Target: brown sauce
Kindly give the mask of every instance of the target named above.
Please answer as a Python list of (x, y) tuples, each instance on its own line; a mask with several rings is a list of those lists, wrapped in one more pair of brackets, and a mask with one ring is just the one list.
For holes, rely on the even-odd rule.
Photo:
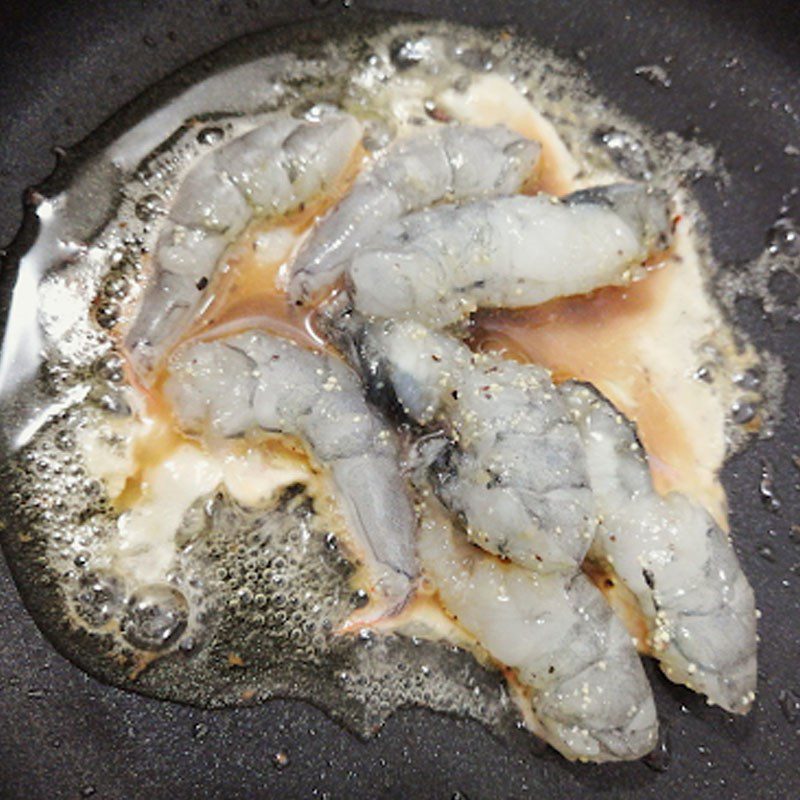
[(647, 453), (656, 489), (662, 493), (692, 485), (705, 487), (711, 497), (717, 493), (716, 480), (698, 461), (696, 449), (699, 443), (691, 440), (680, 417), (651, 375), (650, 370), (636, 346), (638, 337), (646, 330), (659, 310), (667, 286), (673, 279), (674, 263), (667, 262), (662, 268), (650, 270), (640, 279), (625, 287), (608, 287), (587, 295), (558, 299), (536, 307), (514, 310), (490, 310), (477, 312), (471, 337), (473, 349), (497, 351), (517, 360), (540, 364), (551, 370), (557, 382), (573, 379), (593, 384), (637, 425), (638, 433)]

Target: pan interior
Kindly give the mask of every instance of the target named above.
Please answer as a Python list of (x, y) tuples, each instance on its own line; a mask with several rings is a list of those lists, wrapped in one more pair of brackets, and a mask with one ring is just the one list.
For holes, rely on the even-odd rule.
[[(396, 707), (416, 703), (471, 716), (504, 731), (516, 718), (499, 676), (456, 648), (410, 636), (337, 637), (331, 633), (360, 600), (351, 587), (352, 568), (319, 504), (313, 480), (291, 484), (267, 508), (248, 508), (221, 490), (201, 498), (182, 522), (183, 558), (180, 597), (159, 595), (169, 644), (153, 658), (151, 643), (136, 634), (121, 639), (132, 597), (92, 563), (92, 544), (112, 536), (118, 513), (79, 453), (81, 431), (99, 422), (122, 425), (131, 412), (113, 338), (127, 296), (141, 280), (141, 249), (154, 229), (147, 205), (168, 192), (170, 175), (218, 129), (235, 128), (237, 116), (287, 108), (300, 115), (317, 103), (375, 103), (380, 94), (372, 85), (396, 75), (425, 74), (431, 82), (462, 86), (486, 74), (506, 74), (531, 97), (590, 171), (663, 181), (685, 192), (695, 219), (708, 282), (718, 282), (729, 305), (744, 290), (768, 296), (776, 261), (787, 257), (783, 246), (757, 267), (746, 286), (718, 276), (703, 236), (705, 221), (690, 194), (694, 180), (725, 180), (711, 149), (673, 134), (656, 135), (622, 115), (588, 86), (576, 68), (507, 31), (480, 31), (444, 23), (403, 23), (387, 29), (353, 31), (346, 37), (302, 43), (291, 51), (267, 54), (260, 38), (216, 53), (212, 75), (199, 101), (192, 93), (155, 92), (158, 104), (110, 143), (105, 133), (73, 169), (67, 191), (46, 199), (39, 205), (40, 239), (21, 263), (21, 279), (28, 270), (41, 272), (40, 312), (46, 357), (38, 363), (19, 282), (4, 350), (30, 354), (30, 361), (4, 384), (8, 439), (4, 470), (11, 490), (4, 495), (3, 543), (28, 608), (53, 644), (83, 669), (109, 683), (149, 695), (209, 707), (249, 704), (280, 695), (313, 701), (363, 735), (372, 732)], [(774, 425), (783, 380), (780, 365), (767, 360), (747, 362), (756, 379), (748, 383), (734, 358), (746, 350), (746, 340), (738, 339), (739, 352), (715, 365), (734, 414), (727, 433), (736, 446), (745, 440), (748, 425), (756, 415), (767, 432)], [(423, 100), (416, 111), (423, 126), (432, 113)], [(377, 118), (375, 136), (384, 133)]]

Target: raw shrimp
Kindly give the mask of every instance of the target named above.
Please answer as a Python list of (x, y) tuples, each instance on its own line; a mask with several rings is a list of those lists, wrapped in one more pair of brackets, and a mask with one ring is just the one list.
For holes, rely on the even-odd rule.
[(730, 540), (708, 513), (683, 495), (673, 492), (661, 497), (653, 489), (646, 459), (629, 422), (607, 401), (588, 386), (567, 383), (561, 387), (584, 438), (592, 487), (602, 516), (591, 555), (607, 564), (635, 595), (650, 629), (650, 647), (667, 677), (706, 695), (710, 701), (732, 712), (745, 713), (752, 703), (756, 682), (756, 612), (753, 592), (739, 565)]
[(250, 331), (226, 339), (192, 343), (179, 349), (171, 358), (165, 390), (172, 403), (180, 426), (191, 432), (209, 432), (224, 437), (240, 436), (255, 428), (295, 435), (307, 443), (316, 459), (329, 470), (357, 542), (365, 549), (369, 564), (380, 569), (379, 587), (384, 601), (378, 612), (393, 612), (404, 603), (417, 570), (414, 549), (415, 516), (403, 478), (399, 472), (397, 446), (393, 433), (367, 404), (355, 373), (335, 358), (306, 350), (289, 342), (258, 331)]
[(135, 367), (144, 378), (156, 366), (208, 301), (208, 288), (224, 250), (256, 215), (283, 214), (325, 190), (342, 171), (361, 136), (361, 125), (351, 116), (326, 108), (317, 121), (302, 121), (287, 115), (274, 115), (263, 125), (204, 156), (191, 168), (179, 188), (153, 251), (153, 278), (145, 293), (126, 342)]
[(473, 354), (466, 345), (446, 333), (434, 332), (413, 321), (375, 321), (363, 324), (352, 314), (337, 317), (331, 332), (363, 376), (373, 400), (386, 407), (396, 400), (406, 415), (419, 425), (442, 427), (449, 438), (430, 458), (430, 477), (444, 505), (463, 519), (470, 539), (484, 548), (528, 567), (544, 570), (577, 569), (593, 538), (596, 516), (582, 443), (567, 408), (543, 367), (516, 363), (494, 355)]
[(347, 196), (318, 226), (293, 263), (289, 291), (294, 301), (307, 300), (333, 284), (341, 273), (345, 263), (357, 249), (403, 215), (426, 207), (444, 199), (459, 200), (516, 193), (535, 170), (541, 146), (499, 125), (486, 128), (454, 124), (400, 142), (369, 171), (360, 178)]
[(651, 750), (657, 739), (657, 718), (650, 687), (630, 637), (601, 594), (582, 573), (536, 573), (490, 555), (469, 544), (429, 502), (421, 522), (418, 543), (422, 567), (448, 613), (479, 642), (494, 662), (511, 669), (528, 693), (527, 697), (549, 743), (568, 758), (595, 761), (638, 759)]
[(588, 292), (602, 286), (627, 283), (641, 264), (669, 243), (671, 223), (667, 195), (638, 184), (617, 184), (580, 191), (560, 200), (545, 195), (492, 198), (457, 206), (443, 206), (412, 214), (391, 225), (354, 253), (346, 268), (346, 284), (356, 309), (364, 314), (393, 319), (414, 318), (436, 329), (457, 322), (479, 307), (515, 307), (535, 305), (556, 297)]

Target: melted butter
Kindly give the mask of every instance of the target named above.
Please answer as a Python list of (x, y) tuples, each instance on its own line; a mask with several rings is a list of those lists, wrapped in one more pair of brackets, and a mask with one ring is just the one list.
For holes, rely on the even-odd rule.
[[(87, 466), (102, 480), (119, 516), (118, 537), (106, 547), (109, 564), (124, 578), (141, 583), (152, 583), (164, 579), (177, 555), (175, 536), (189, 508), (197, 501), (223, 485), (234, 500), (248, 507), (267, 506), (281, 489), (298, 482), (314, 482), (320, 502), (320, 513), (331, 514), (335, 506), (333, 492), (327, 480), (310, 458), (303, 444), (292, 437), (269, 434), (255, 434), (242, 439), (201, 442), (177, 432), (170, 414), (152, 415), (143, 412), (137, 419), (103, 420), (83, 429), (79, 441)], [(340, 520), (336, 530), (346, 531)]]
[(223, 485), (235, 500), (247, 506), (266, 505), (281, 489), (298, 481), (307, 480), (311, 471), (304, 450), (282, 437), (264, 437), (253, 441), (237, 441), (219, 444), (211, 448), (186, 440), (174, 446), (167, 456), (146, 466), (137, 465), (138, 498), (120, 518), (119, 525), (120, 537), (114, 548), (114, 565), (119, 572), (141, 582), (163, 579), (174, 562), (176, 551), (175, 535), (191, 505)]
[(125, 510), (134, 507), (146, 493), (144, 488), (149, 484), (146, 475), (172, 456), (178, 449), (187, 443), (187, 439), (174, 423), (172, 411), (160, 389), (163, 379), (156, 390), (150, 391), (144, 396), (145, 404), (139, 415), (139, 424), (133, 425), (129, 435), (131, 444), (129, 461), (125, 465), (128, 469), (122, 490), (112, 499), (117, 510)]
[(108, 415), (91, 417), (89, 425), (78, 430), (77, 444), (89, 472), (103, 483), (110, 500), (114, 503), (126, 489), (129, 478), (137, 469), (137, 460), (134, 454), (135, 440), (135, 432), (130, 418), (118, 418)]
[(314, 470), (302, 445), (285, 437), (265, 436), (254, 442), (250, 440), (233, 441), (216, 453), (221, 469), (221, 479), (233, 498), (247, 507), (266, 506), (280, 489), (297, 482), (307, 481)]
[(314, 500), (316, 513), (343, 544), (356, 569), (349, 581), (352, 590), (373, 593), (379, 577), (372, 562), (351, 533), (326, 466), (317, 463), (302, 441), (292, 435), (255, 431), (238, 439), (200, 439), (184, 434), (175, 423), (174, 414), (163, 392), (164, 375), (145, 398), (145, 404), (136, 417), (117, 418), (104, 416), (81, 430), (79, 442), (84, 459), (92, 474), (103, 482), (114, 509), (119, 513), (118, 534), (106, 547), (102, 560), (128, 581), (148, 585), (165, 579), (179, 551), (175, 537), (191, 505), (223, 486), (232, 500), (250, 508), (268, 507), (281, 490), (296, 483), (305, 484)]
[(439, 97), (442, 106), (456, 119), (464, 123), (486, 126), (503, 124), (519, 134), (540, 143), (542, 149), (539, 162), (536, 189), (555, 195), (565, 194), (575, 189), (579, 166), (552, 124), (515, 86), (500, 75), (487, 75), (476, 78), (465, 92), (460, 93), (452, 89), (445, 90)]
[(189, 444), (177, 446), (165, 459), (140, 469), (139, 496), (129, 511), (120, 515), (118, 527), (119, 535), (113, 549), (112, 565), (121, 574), (143, 584), (165, 579), (175, 557), (174, 536), (190, 506), (199, 498), (214, 490), (221, 481), (223, 473), (216, 462)]

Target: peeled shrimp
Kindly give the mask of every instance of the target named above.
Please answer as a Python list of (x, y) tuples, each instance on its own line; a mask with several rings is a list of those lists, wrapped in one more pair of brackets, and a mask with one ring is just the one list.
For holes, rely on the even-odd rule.
[[(584, 449), (577, 430), (546, 369), (533, 365), (516, 363), (497, 356), (473, 354), (465, 344), (444, 333), (431, 331), (415, 321), (377, 321), (361, 325), (353, 315), (333, 321), (332, 335), (347, 351), (363, 376), (373, 399), (384, 406), (396, 400), (406, 415), (419, 425), (443, 429), (449, 438), (430, 458), (430, 477), (443, 504), (464, 520), (469, 539), (487, 550), (525, 566), (541, 570), (578, 569), (594, 535), (596, 513), (588, 478)], [(352, 336), (349, 349), (344, 339)]]
[(326, 109), (318, 121), (302, 121), (286, 115), (276, 115), (263, 125), (204, 156), (192, 167), (180, 186), (153, 251), (153, 280), (146, 290), (126, 341), (134, 365), (144, 377), (156, 366), (207, 302), (209, 285), (223, 252), (256, 215), (283, 214), (322, 191), (340, 174), (361, 136), (360, 124), (351, 116)]
[(222, 340), (192, 343), (179, 349), (170, 360), (165, 392), (172, 401), (178, 422), (187, 431), (230, 437), (243, 435), (253, 428), (296, 435), (307, 443), (316, 459), (328, 468), (356, 540), (366, 552), (368, 562), (379, 570), (378, 587), (383, 597), (380, 613), (392, 612), (404, 603), (417, 570), (414, 549), (415, 516), (398, 464), (397, 445), (392, 431), (367, 404), (356, 375), (338, 360), (258, 331), (250, 331)]
[(293, 263), (289, 291), (293, 300), (302, 301), (333, 285), (358, 247), (374, 238), (388, 225), (407, 213), (424, 208), (444, 199), (459, 200), (516, 193), (535, 168), (540, 149), (538, 144), (518, 135), (501, 125), (485, 128), (454, 124), (400, 142), (368, 172), (360, 178), (347, 196), (318, 226)]
[(409, 215), (387, 227), (354, 253), (346, 267), (346, 284), (356, 310), (364, 314), (393, 319), (413, 318), (437, 329), (455, 323), (479, 307), (517, 307), (535, 305), (556, 297), (588, 292), (602, 286), (626, 283), (651, 254), (666, 247), (670, 234), (670, 216), (666, 194), (635, 184), (617, 184), (580, 191), (559, 200), (545, 195), (504, 197), (482, 200), (459, 206), (443, 206)]
[(582, 573), (536, 573), (498, 559), (469, 544), (440, 513), (428, 508), (419, 527), (419, 552), (423, 570), (449, 614), (478, 641), (495, 662), (514, 671), (549, 743), (567, 758), (596, 761), (637, 759), (651, 750), (657, 738), (657, 718), (651, 690), (630, 637), (598, 591)]
[(564, 384), (562, 390), (585, 441), (591, 484), (602, 516), (591, 555), (607, 564), (634, 594), (650, 629), (650, 647), (667, 677), (707, 696), (709, 701), (735, 713), (745, 713), (752, 703), (756, 682), (756, 612), (753, 593), (727, 536), (706, 511), (676, 491), (660, 497), (653, 488), (645, 456), (629, 423), (605, 400), (586, 385)]

